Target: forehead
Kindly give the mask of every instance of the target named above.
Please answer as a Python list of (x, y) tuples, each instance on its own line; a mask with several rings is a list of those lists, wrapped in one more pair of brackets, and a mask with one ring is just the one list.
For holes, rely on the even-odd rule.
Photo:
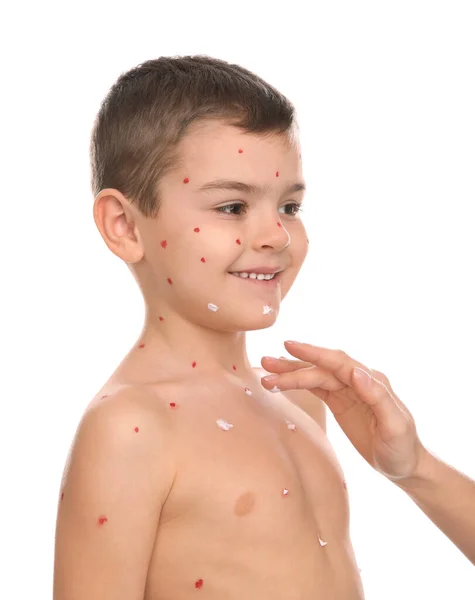
[(181, 160), (186, 168), (198, 167), (203, 170), (215, 170), (221, 166), (228, 169), (230, 165), (234, 165), (238, 168), (243, 167), (245, 171), (252, 166), (267, 169), (281, 169), (285, 163), (287, 168), (298, 170), (300, 163), (299, 159), (300, 147), (297, 139), (288, 134), (252, 134), (220, 121), (205, 121), (193, 125), (180, 143), (179, 152)]

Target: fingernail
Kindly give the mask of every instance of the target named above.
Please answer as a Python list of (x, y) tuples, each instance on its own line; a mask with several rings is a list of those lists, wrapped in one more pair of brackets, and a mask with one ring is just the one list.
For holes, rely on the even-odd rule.
[(286, 343), (290, 345), (295, 345), (300, 343), (296, 341), (286, 341), (283, 343)]
[(269, 375), (271, 376), (262, 377), (263, 381), (271, 381), (275, 380), (280, 376), (278, 375)]
[(277, 358), (269, 356), (265, 356), (262, 358), (269, 360), (278, 360)]

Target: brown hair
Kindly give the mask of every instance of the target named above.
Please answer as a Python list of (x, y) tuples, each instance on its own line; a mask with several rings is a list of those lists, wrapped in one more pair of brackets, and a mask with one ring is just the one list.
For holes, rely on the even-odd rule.
[(240, 66), (218, 59), (202, 55), (176, 57), (163, 57), (147, 61), (120, 75), (102, 102), (92, 129), (90, 144), (91, 185), (94, 197), (104, 188), (116, 188), (147, 217), (157, 217), (160, 203), (159, 182), (165, 175), (179, 166), (178, 145), (192, 123), (205, 119), (217, 119), (250, 133), (266, 135), (288, 134), (292, 140), (297, 128), (294, 106), (287, 98), (255, 74)]

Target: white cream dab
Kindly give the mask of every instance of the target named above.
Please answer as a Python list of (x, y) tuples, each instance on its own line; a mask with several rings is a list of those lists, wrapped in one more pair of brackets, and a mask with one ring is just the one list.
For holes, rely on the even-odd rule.
[(208, 305), (208, 309), (214, 312), (218, 311), (219, 309), (219, 307), (213, 304), (209, 303)]
[(288, 489), (284, 488), (282, 492), (283, 497), (284, 496), (288, 495), (289, 491)]
[(295, 423), (289, 422), (291, 421), (286, 420), (287, 426), (289, 430), (293, 430), (294, 431), (296, 430), (296, 426)]
[(268, 313), (274, 312), (274, 310), (271, 306), (267, 305), (264, 305), (263, 310), (263, 314), (270, 314)]
[(234, 426), (223, 419), (218, 419), (216, 422), (220, 428), (227, 432), (229, 430)]
[(323, 546), (327, 545), (328, 542), (324, 542), (319, 536), (318, 538), (321, 546)]
[(270, 393), (276, 393), (282, 391), (277, 386), (273, 386), (275, 387), (268, 391), (272, 392)]
[(245, 386), (245, 390), (244, 390), (247, 396), (248, 394), (249, 396), (253, 394), (252, 393), (250, 389), (246, 387)]

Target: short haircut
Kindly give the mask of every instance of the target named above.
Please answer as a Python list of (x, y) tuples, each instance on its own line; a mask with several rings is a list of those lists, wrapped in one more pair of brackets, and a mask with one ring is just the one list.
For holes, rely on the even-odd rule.
[(103, 100), (93, 125), (90, 142), (91, 187), (94, 197), (104, 188), (118, 189), (145, 217), (155, 218), (158, 214), (161, 200), (159, 184), (166, 174), (180, 167), (179, 144), (193, 124), (215, 119), (249, 133), (270, 136), (288, 135), (292, 142), (298, 127), (293, 104), (281, 93), (254, 73), (238, 65), (204, 55), (175, 57), (162, 57), (145, 62), (120, 75)]

